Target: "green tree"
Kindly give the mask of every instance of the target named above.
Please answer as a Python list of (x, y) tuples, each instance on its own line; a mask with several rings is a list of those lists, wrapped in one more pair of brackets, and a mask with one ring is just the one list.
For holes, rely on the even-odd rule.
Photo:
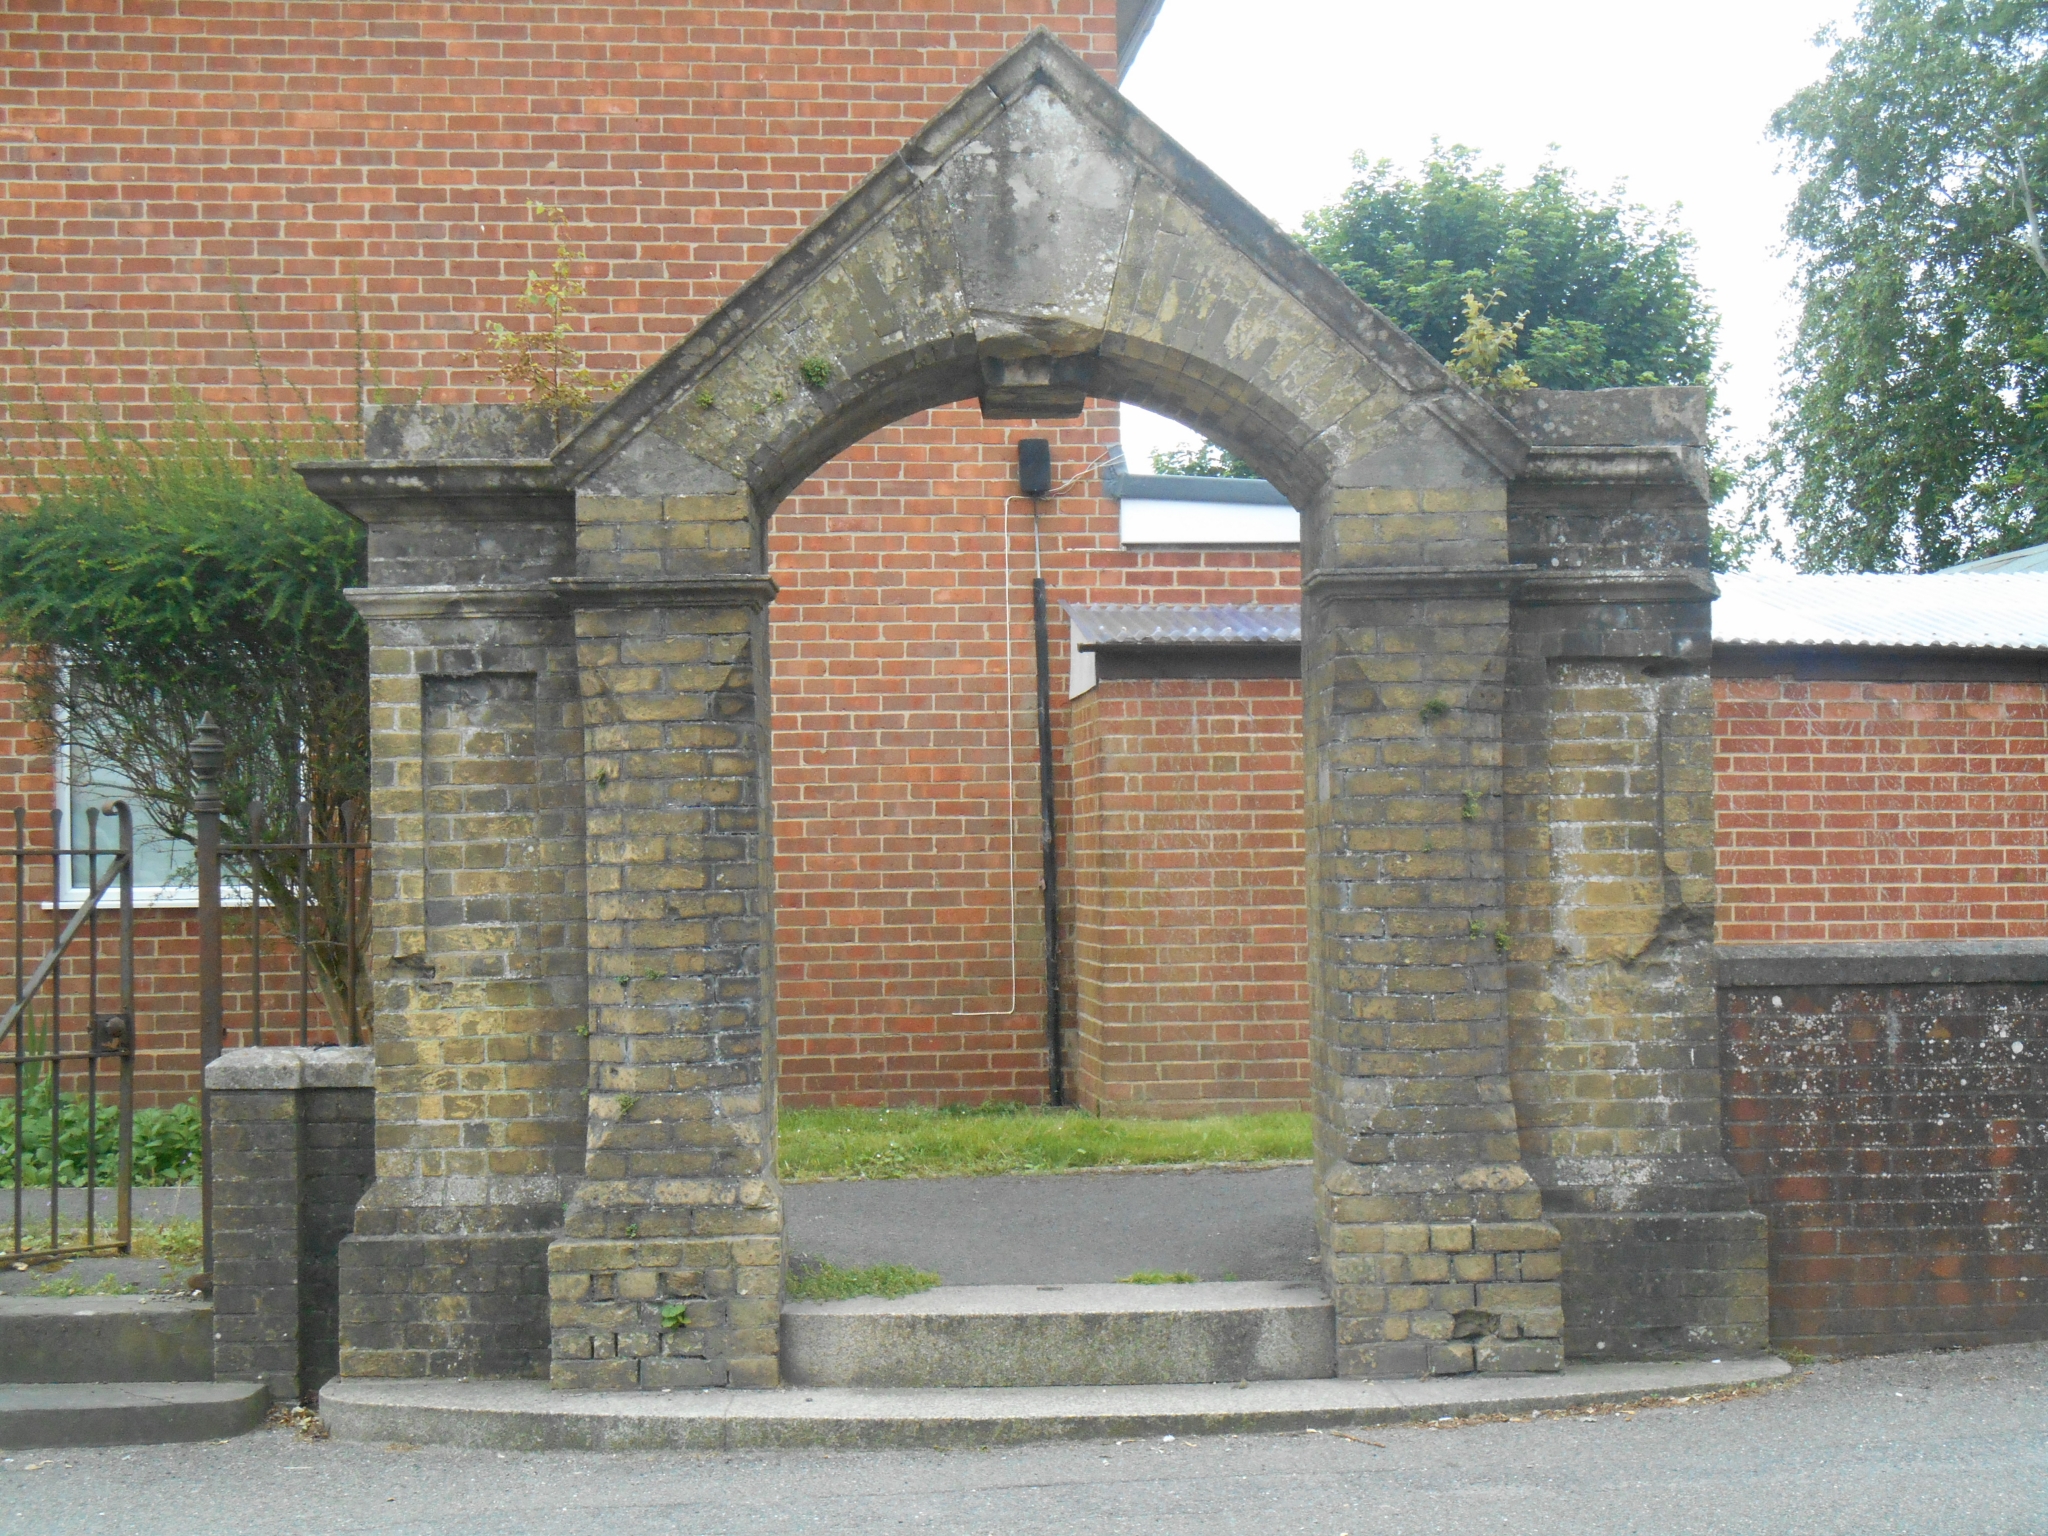
[(1855, 36), (1839, 40), (1825, 76), (1778, 111), (1772, 125), (1805, 175), (1787, 226), (1800, 266), (1802, 311), (1761, 483), (1786, 507), (1801, 564), (1816, 570), (1928, 569), (2048, 539), (2048, 260), (2042, 249), (2040, 202), (2048, 164), (2041, 123), (2048, 104), (2048, 9), (2036, 0), (1865, 0)]
[[(1691, 236), (1675, 223), (1626, 200), (1624, 191), (1595, 195), (1554, 162), (1542, 165), (1525, 185), (1511, 186), (1502, 167), (1484, 165), (1471, 148), (1437, 146), (1416, 176), (1404, 175), (1388, 161), (1353, 160), (1358, 177), (1337, 203), (1306, 217), (1302, 239), (1308, 250), (1466, 382), (1495, 398), (1531, 386), (1574, 390), (1637, 385), (1713, 385), (1718, 322), (1693, 270)], [(1716, 517), (1713, 559), (1717, 570), (1741, 566), (1762, 540), (1752, 513), (1739, 520)], [(1709, 450), (1709, 468), (1717, 504), (1736, 478)], [(1195, 462), (1161, 472), (1222, 474), (1234, 471), (1205, 465), (1198, 451)]]
[[(295, 457), (333, 456), (316, 433), (294, 434), (273, 421), (250, 429), (190, 402), (148, 437), (99, 422), (77, 433), (66, 452), (14, 466), (27, 504), (14, 515), (0, 514), (0, 642), (25, 649), (29, 712), (49, 729), (61, 725), (74, 750), (134, 788), (132, 797), (170, 837), (189, 842), (193, 834), (189, 740), (201, 715), (211, 713), (224, 731), (223, 841), (246, 844), (293, 839), (303, 799), (316, 840), (341, 841), (367, 796), (368, 758), (367, 634), (343, 592), (362, 575), (364, 533), (352, 520), (314, 497), (290, 466)], [(356, 903), (356, 927), (348, 928), (342, 860), (320, 860), (306, 909), (314, 976), (344, 1037), (360, 1034), (367, 1012), (351, 1016), (343, 999), (352, 994), (366, 1011), (367, 901)], [(237, 865), (291, 931), (301, 906), (293, 855), (253, 855)]]
[[(1306, 247), (1353, 289), (1448, 365), (1477, 317), (1506, 329), (1521, 317), (1517, 356), (1529, 380), (1543, 388), (1577, 389), (1650, 384), (1708, 385), (1714, 372), (1717, 320), (1693, 273), (1691, 236), (1615, 193), (1603, 197), (1586, 191), (1568, 170), (1546, 162), (1524, 186), (1510, 186), (1502, 168), (1484, 166), (1468, 147), (1435, 148), (1417, 177), (1403, 176), (1389, 161), (1354, 160), (1358, 178), (1336, 204), (1307, 216), (1303, 236)], [(1476, 317), (1464, 306), (1467, 294), (1482, 298)]]

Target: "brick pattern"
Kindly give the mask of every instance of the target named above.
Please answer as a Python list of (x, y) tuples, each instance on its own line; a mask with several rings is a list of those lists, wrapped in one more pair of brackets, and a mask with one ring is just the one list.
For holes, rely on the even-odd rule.
[(383, 852), (372, 870), (377, 1018), (377, 1178), (342, 1249), (341, 1367), (348, 1376), (546, 1375), (546, 1243), (561, 1219), (565, 1181), (582, 1172), (587, 1071), (584, 1025), (582, 732), (567, 616), (527, 609), (447, 616), (431, 603), (417, 615), (401, 604), (370, 615), (373, 844)]
[(1078, 1103), (1100, 1114), (1174, 1115), (1306, 1109), (1308, 1020), (1301, 808), (1300, 685), (1292, 679), (1106, 680), (1076, 702), (1073, 731), (1073, 847), (1076, 1087)]
[[(1490, 935), (1505, 921), (1500, 755), (1510, 612), (1504, 599), (1464, 596), (1424, 599), (1323, 597), (1304, 606), (1304, 669), (1308, 741), (1319, 766), (1308, 809), (1309, 882), (1324, 893), (1321, 914), (1310, 911), (1315, 1016), (1329, 1022), (1313, 1044), (1318, 1146), (1318, 1221), (1337, 1317), (1340, 1376), (1392, 1376), (1558, 1368), (1563, 1325), (1557, 1229), (1542, 1219), (1542, 1193), (1521, 1165), (1507, 1067), (1506, 959)], [(1450, 493), (1436, 493), (1445, 533), (1486, 525), (1486, 491), (1474, 491), (1461, 511)], [(1400, 527), (1361, 531), (1399, 541)]]
[(1728, 989), (1722, 993), (1728, 1154), (1749, 1181), (1753, 1203), (1770, 1219), (1770, 1316), (1772, 1340), (1820, 1354), (1861, 1354), (2037, 1339), (2048, 1333), (2048, 1121), (2043, 1118), (2043, 1059), (2048, 1056), (2048, 999), (2037, 985)]
[(494, 382), (472, 359), (481, 320), (522, 320), (513, 302), (527, 273), (553, 261), (553, 233), (525, 211), (531, 197), (569, 210), (572, 241), (590, 254), (591, 366), (630, 378), (770, 259), (1034, 26), (1048, 26), (1110, 78), (1115, 74), (1114, 0), (850, 0), (846, 5), (525, 3), (488, 6), (361, 0), (230, 8), (205, 0), (120, 1), (91, 7), (27, 0), (0, 18), (0, 145), (11, 167), (0, 240), (9, 286), (10, 353), (0, 368), (10, 399), (35, 380), (58, 405), (75, 409), (89, 390), (115, 418), (154, 416), (149, 377), (176, 368), (191, 385), (260, 413), (266, 388), (253, 355), (306, 391), (312, 405), (347, 423), (370, 388), (466, 398)]
[(1804, 681), (1787, 678), (1717, 679), (1716, 779), (1721, 900), (1719, 938), (1724, 942), (2027, 938), (2048, 935), (2048, 686), (2041, 683)]
[(369, 1088), (221, 1091), (209, 1096), (214, 1167), (214, 1375), (219, 1380), (262, 1380), (276, 1403), (293, 1403), (316, 1390), (339, 1370), (338, 1252), (372, 1172), (373, 1104)]
[(1030, 602), (1033, 550), (1028, 504), (1013, 496), (1017, 439), (1051, 437), (1056, 482), (1074, 481), (1041, 515), (1040, 543), (1049, 589), (1057, 803), (1064, 871), (1080, 810), (1066, 679), (1070, 649), (1061, 601), (1199, 604), (1292, 602), (1299, 593), (1295, 552), (1122, 548), (1116, 504), (1099, 497), (1094, 465), (1115, 441), (1115, 411), (1094, 406), (1080, 424), (983, 423), (978, 410), (951, 408), (879, 432), (814, 476), (768, 525), (768, 556), (781, 592), (770, 611), (774, 701), (779, 1094), (792, 1105), (1042, 1100), (1046, 1086), (1034, 686)]
[(1515, 1096), (1523, 1151), (1549, 1189), (1578, 1187), (1587, 1203), (1614, 1206), (1613, 1186), (1629, 1186), (1640, 1206), (1646, 1169), (1655, 1185), (1669, 1183), (1678, 1159), (1719, 1159), (1719, 1135), (1710, 944), (1713, 904), (1710, 684), (1702, 675), (1669, 673), (1637, 661), (1563, 660), (1545, 664), (1531, 728), (1540, 738), (1527, 772), (1515, 774), (1517, 838), (1529, 855), (1514, 861), (1521, 894), (1515, 924), (1486, 937), (1515, 954)]

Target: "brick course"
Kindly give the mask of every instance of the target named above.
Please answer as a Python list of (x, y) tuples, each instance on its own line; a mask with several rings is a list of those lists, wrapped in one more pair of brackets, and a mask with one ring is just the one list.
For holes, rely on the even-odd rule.
[(1721, 941), (1734, 942), (2024, 938), (2048, 935), (2048, 685), (2038, 682), (1884, 682), (1738, 677), (1716, 681), (1716, 767)]
[(1166, 1115), (1308, 1108), (1308, 1027), (1299, 682), (1288, 678), (1105, 681), (1076, 702), (1073, 737), (1073, 851), (1077, 1102), (1100, 1113)]

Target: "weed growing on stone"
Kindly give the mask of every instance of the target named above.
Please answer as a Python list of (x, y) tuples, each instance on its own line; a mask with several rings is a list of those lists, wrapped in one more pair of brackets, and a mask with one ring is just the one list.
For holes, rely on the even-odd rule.
[(899, 1264), (881, 1264), (863, 1267), (841, 1267), (820, 1259), (799, 1259), (790, 1263), (787, 1284), (788, 1298), (797, 1301), (833, 1300), (861, 1296), (899, 1297), (929, 1290), (942, 1284), (940, 1275)]
[(197, 1264), (202, 1257), (203, 1239), (201, 1223), (196, 1220), (178, 1220), (155, 1225), (135, 1225), (131, 1230), (131, 1257), (159, 1259), (175, 1265)]
[(1199, 1283), (1199, 1275), (1187, 1272), (1139, 1271), (1121, 1278), (1119, 1283), (1139, 1285), (1173, 1285)]
[(38, 1297), (73, 1298), (78, 1297), (127, 1295), (137, 1293), (138, 1287), (122, 1280), (117, 1275), (107, 1274), (94, 1284), (88, 1285), (69, 1275), (57, 1275), (38, 1284), (28, 1294)]

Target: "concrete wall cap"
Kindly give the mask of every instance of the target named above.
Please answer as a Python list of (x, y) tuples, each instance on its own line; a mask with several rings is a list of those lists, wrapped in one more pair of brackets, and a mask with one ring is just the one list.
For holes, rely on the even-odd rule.
[(230, 1049), (205, 1068), (205, 1087), (215, 1091), (290, 1091), (308, 1089), (372, 1088), (375, 1055), (370, 1047), (329, 1046), (325, 1047), (282, 1046)]

